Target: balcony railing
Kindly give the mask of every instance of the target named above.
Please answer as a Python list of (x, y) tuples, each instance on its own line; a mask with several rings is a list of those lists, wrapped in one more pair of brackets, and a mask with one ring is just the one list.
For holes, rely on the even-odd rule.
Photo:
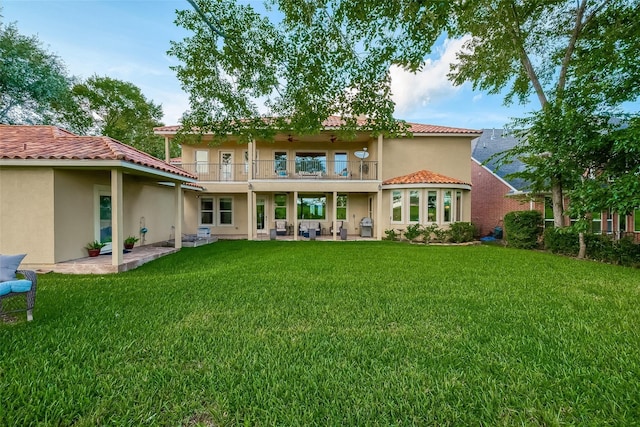
[[(254, 164), (254, 179), (282, 179), (305, 180), (314, 179), (337, 180), (377, 180), (377, 161), (306, 161), (256, 160)], [(223, 182), (246, 182), (248, 178), (248, 164), (190, 163), (176, 164), (188, 172), (195, 173), (200, 181)]]
[(185, 163), (176, 165), (187, 171), (197, 175), (200, 181), (229, 182), (246, 182), (248, 178), (248, 165), (244, 164), (229, 164), (207, 163)]
[(343, 180), (377, 180), (377, 161), (329, 161), (313, 159), (311, 160), (292, 160), (288, 161), (282, 160), (259, 160), (255, 161), (255, 179), (320, 179)]

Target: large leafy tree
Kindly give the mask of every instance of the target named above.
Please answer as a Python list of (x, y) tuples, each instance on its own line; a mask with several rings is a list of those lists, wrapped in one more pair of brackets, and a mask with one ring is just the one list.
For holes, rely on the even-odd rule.
[[(163, 114), (161, 105), (157, 105), (146, 98), (138, 87), (131, 83), (107, 77), (92, 76), (84, 82), (75, 86), (73, 91), (77, 101), (94, 120), (91, 128), (86, 132), (109, 136), (157, 157), (165, 158), (163, 139), (153, 134), (153, 127), (162, 125), (161, 120)], [(173, 147), (172, 155), (176, 155), (177, 147)]]
[(41, 42), (34, 36), (30, 37), (20, 34), (15, 24), (0, 24), (0, 123), (11, 124), (52, 124), (65, 126), (74, 130), (86, 126), (88, 118), (84, 116), (74, 101), (71, 90), (75, 78), (69, 76), (62, 60), (42, 47)]
[[(527, 131), (521, 135), (523, 143), (511, 155), (519, 154), (528, 156), (530, 178), (538, 190), (551, 190), (552, 194), (555, 226), (562, 227), (564, 188), (585, 187), (581, 174), (596, 167), (605, 168), (613, 165), (607, 160), (619, 144), (605, 144), (605, 138), (610, 141), (621, 133), (610, 128), (610, 117), (617, 113), (622, 102), (636, 100), (640, 93), (640, 65), (636, 59), (640, 55), (639, 26), (635, 18), (640, 10), (638, 0), (535, 0), (527, 1), (501, 0), (489, 1), (471, 0), (462, 3), (456, 15), (455, 31), (459, 34), (468, 33), (472, 35), (450, 76), (455, 83), (472, 82), (475, 88), (495, 93), (507, 90), (506, 102), (525, 102), (532, 96), (539, 102), (539, 110), (527, 118), (515, 122)], [(635, 166), (629, 162), (627, 172)], [(608, 174), (600, 169), (600, 177)], [(636, 193), (636, 204), (640, 201)]]
[(184, 88), (190, 95), (191, 110), (183, 118), (184, 129), (196, 127), (203, 131), (231, 132), (248, 136), (262, 133), (267, 135), (275, 129), (290, 128), (297, 133), (313, 133), (320, 129), (322, 121), (332, 114), (339, 114), (346, 120), (343, 127), (346, 132), (355, 130), (356, 118), (366, 116), (366, 127), (377, 132), (399, 131), (399, 124), (393, 118), (394, 105), (391, 99), (389, 67), (393, 64), (402, 64), (416, 70), (447, 23), (451, 3), (440, 1), (419, 2), (406, 0), (385, 2), (375, 1), (323, 0), (313, 1), (275, 0), (267, 5), (278, 10), (271, 15), (280, 17), (277, 23), (259, 14), (252, 6), (229, 0), (191, 0), (192, 8), (178, 12), (176, 23), (192, 32), (192, 36), (181, 41), (173, 42), (169, 52), (183, 62), (174, 69)]

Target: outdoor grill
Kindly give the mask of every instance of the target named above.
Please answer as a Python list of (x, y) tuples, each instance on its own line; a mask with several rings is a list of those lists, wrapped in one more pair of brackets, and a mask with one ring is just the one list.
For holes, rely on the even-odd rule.
[(363, 237), (372, 237), (372, 231), (373, 223), (372, 219), (368, 217), (365, 217), (361, 219), (360, 224), (360, 236)]

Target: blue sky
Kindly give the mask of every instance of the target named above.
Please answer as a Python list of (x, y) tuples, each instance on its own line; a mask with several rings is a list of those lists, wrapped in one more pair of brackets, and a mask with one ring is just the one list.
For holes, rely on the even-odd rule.
[[(96, 74), (131, 82), (140, 88), (146, 97), (156, 103), (162, 104), (165, 125), (177, 124), (182, 112), (188, 108), (188, 96), (181, 90), (179, 82), (168, 66), (177, 64), (176, 59), (166, 55), (170, 40), (180, 40), (188, 34), (173, 23), (176, 9), (185, 9), (191, 7), (186, 0), (2, 0), (0, 13), (4, 23), (16, 22), (21, 35), (36, 35), (47, 50), (58, 55), (66, 65), (70, 74), (83, 78)], [(461, 40), (441, 40), (419, 76), (392, 69), (393, 89), (397, 118), (420, 123), (478, 129), (485, 128), (502, 128), (513, 117), (522, 117), (529, 108), (516, 105), (508, 107), (502, 106), (502, 97), (472, 91), (469, 84), (454, 88), (446, 79), (449, 63), (454, 57), (455, 50), (461, 45)]]

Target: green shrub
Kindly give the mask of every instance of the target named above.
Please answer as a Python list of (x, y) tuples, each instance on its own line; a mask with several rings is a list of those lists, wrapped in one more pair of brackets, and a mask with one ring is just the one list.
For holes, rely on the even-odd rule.
[(452, 241), (457, 243), (473, 241), (476, 233), (476, 227), (472, 223), (468, 222), (457, 222), (450, 225), (450, 236)]
[(579, 249), (579, 244), (577, 232), (567, 228), (547, 228), (544, 232), (544, 245), (545, 249), (554, 253), (572, 256), (577, 256)]
[[(615, 240), (609, 235), (585, 233), (586, 255), (587, 258), (612, 264), (627, 266), (640, 266), (640, 245), (634, 243), (633, 238), (624, 238), (619, 240)], [(577, 256), (579, 249), (579, 241), (578, 232), (570, 228), (560, 228), (562, 229), (551, 228), (544, 231), (544, 248), (554, 253), (572, 256)]]
[(444, 229), (440, 228), (437, 224), (433, 224), (424, 227), (422, 231), (423, 237), (425, 243), (434, 242), (444, 242), (448, 241), (450, 235), (450, 231), (448, 229)]
[(404, 233), (404, 237), (408, 240), (412, 242), (414, 241), (423, 235), (422, 228), (423, 227), (419, 224), (413, 224), (415, 225), (410, 225), (406, 227), (406, 229)]
[(389, 240), (392, 241), (397, 240), (399, 236), (398, 235), (397, 231), (393, 229), (388, 229), (384, 231), (385, 235), (385, 240)]
[(541, 213), (537, 211), (514, 211), (506, 214), (504, 220), (506, 239), (508, 245), (515, 248), (531, 249), (537, 247), (539, 238), (542, 234), (542, 229), (543, 219)]

